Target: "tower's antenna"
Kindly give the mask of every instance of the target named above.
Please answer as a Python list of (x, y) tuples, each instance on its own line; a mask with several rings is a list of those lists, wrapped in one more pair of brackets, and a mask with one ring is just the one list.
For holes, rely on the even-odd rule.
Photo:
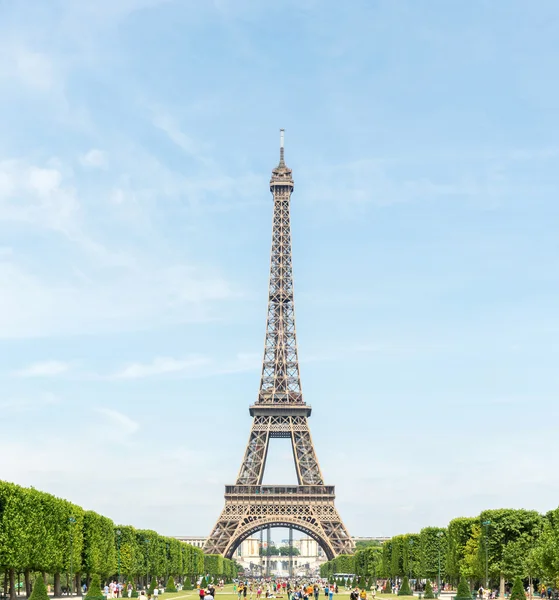
[(284, 128), (280, 129), (280, 165), (284, 165), (285, 164), (284, 159), (284, 130), (285, 132)]

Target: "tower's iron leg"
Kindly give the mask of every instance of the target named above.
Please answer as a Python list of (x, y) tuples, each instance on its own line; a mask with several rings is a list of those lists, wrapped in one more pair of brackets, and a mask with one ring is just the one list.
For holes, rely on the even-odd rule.
[(292, 578), (293, 576), (293, 529), (291, 526), (289, 529), (289, 551), (288, 549), (289, 555), (289, 577)]
[(266, 571), (266, 576), (270, 576), (270, 564), (271, 558), (270, 554), (271, 542), (271, 529), (269, 526), (267, 529), (267, 546), (268, 552), (267, 550)]

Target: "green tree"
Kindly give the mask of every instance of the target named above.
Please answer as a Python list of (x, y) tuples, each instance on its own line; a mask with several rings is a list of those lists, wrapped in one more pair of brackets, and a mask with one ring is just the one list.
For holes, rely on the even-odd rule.
[(470, 588), (465, 578), (462, 577), (458, 586), (457, 592), (455, 600), (471, 600)]
[(407, 576), (404, 576), (402, 583), (399, 590), (398, 591), (398, 596), (413, 596), (413, 593), (411, 589), (409, 584), (409, 580)]
[[(559, 519), (549, 518), (549, 512), (544, 522), (543, 530), (535, 546), (530, 552), (526, 562), (530, 577), (539, 577), (559, 587)], [(559, 513), (559, 508), (556, 512)]]
[(404, 575), (404, 562), (403, 557), (404, 551), (405, 535), (399, 535), (392, 538), (392, 546), (390, 568), (390, 575), (393, 577), (398, 577)]
[(432, 585), (430, 580), (427, 580), (425, 588), (424, 598), (427, 600), (435, 598)]
[(206, 573), (212, 576), (221, 576), (224, 571), (224, 559), (222, 555), (216, 554), (208, 554), (204, 556), (204, 569)]
[(484, 562), (486, 546), (488, 561), (490, 579), (500, 581), (500, 597), (504, 597), (506, 579), (519, 575), (527, 575), (527, 566), (526, 561), (529, 555), (529, 550), (540, 535), (544, 524), (542, 516), (535, 511), (508, 509), (482, 511), (479, 518), (480, 524), (483, 528), (482, 535), (482, 543), (479, 548), (480, 558)]
[(441, 580), (445, 577), (444, 566), (444, 562), (447, 550), (447, 537), (445, 528), (431, 527), (426, 527), (420, 531), (420, 559), (421, 563), (420, 572), (423, 577), (433, 580), (438, 579), (440, 569)]
[(42, 574), (38, 573), (36, 577), (32, 592), (30, 596), (29, 600), (49, 600), (49, 598)]
[(365, 548), (373, 547), (377, 547), (380, 548), (382, 544), (379, 540), (358, 540), (355, 544), (355, 549), (357, 550), (361, 550)]
[(390, 579), (387, 579), (383, 590), (385, 594), (392, 594), (392, 588), (391, 584)]
[(481, 528), (479, 523), (475, 523), (472, 528), (472, 533), (465, 545), (463, 553), (463, 557), (460, 564), (460, 576), (477, 583), (483, 581), (484, 575), (484, 563), (480, 552)]
[(388, 540), (383, 543), (382, 550), (382, 562), (381, 575), (384, 577), (391, 577), (392, 552), (392, 540)]
[(146, 573), (145, 568), (142, 551), (139, 546), (136, 531), (133, 527), (120, 525), (115, 529), (120, 531), (119, 541), (114, 539), (119, 544), (120, 552), (120, 571), (129, 581)]
[(420, 538), (420, 534), (407, 534), (403, 536), (402, 551), (403, 573), (412, 577), (417, 576), (419, 572), (421, 563), (420, 556), (421, 551)]
[(100, 582), (100, 578), (98, 574), (94, 574), (91, 579), (90, 584), (85, 597), (85, 600), (106, 600), (101, 590)]
[(526, 596), (522, 582), (522, 580), (517, 576), (514, 581), (509, 600), (526, 600)]
[[(100, 515), (91, 510), (84, 513), (83, 527), (84, 533), (83, 568), (88, 575), (97, 574), (104, 578), (108, 577), (115, 574), (117, 570), (117, 555), (114, 523), (108, 518)], [(121, 561), (122, 559), (122, 547), (121, 549)]]
[(184, 583), (183, 584), (183, 590), (191, 590), (193, 589), (193, 585), (191, 580), (189, 576), (187, 576)]
[(153, 595), (155, 588), (159, 587), (158, 586), (157, 580), (155, 576), (153, 576), (150, 583), (148, 590), (148, 594), (149, 594)]
[(352, 573), (352, 574), (356, 572), (355, 561), (355, 555), (341, 554), (336, 559), (335, 568), (337, 573)]
[(474, 528), (478, 523), (478, 518), (466, 518), (462, 517), (451, 520), (447, 528), (447, 548), (445, 560), (445, 574), (454, 582), (458, 582), (461, 576), (465, 575), (466, 555), (466, 548), (473, 535)]
[(177, 591), (173, 577), (170, 575), (168, 579), (165, 591), (171, 593), (177, 592)]

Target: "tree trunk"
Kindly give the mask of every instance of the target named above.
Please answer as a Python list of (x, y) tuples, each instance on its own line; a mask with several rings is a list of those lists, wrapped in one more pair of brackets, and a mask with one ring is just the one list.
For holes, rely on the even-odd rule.
[(26, 596), (28, 599), (31, 593), (30, 576), (30, 572), (28, 569), (24, 571), (24, 576), (25, 586)]
[(81, 596), (82, 595), (81, 590), (81, 575), (80, 573), (76, 573), (74, 577), (74, 590), (76, 594)]
[(8, 573), (9, 577), (9, 594), (10, 600), (16, 600), (15, 579), (15, 570), (13, 569), (9, 569)]
[(500, 594), (499, 592), (500, 598), (502, 600), (504, 600), (505, 596), (505, 578), (503, 574), (501, 572), (500, 577)]
[(57, 572), (54, 575), (54, 597), (59, 597), (62, 595), (61, 592), (61, 581), (60, 574), (61, 573)]

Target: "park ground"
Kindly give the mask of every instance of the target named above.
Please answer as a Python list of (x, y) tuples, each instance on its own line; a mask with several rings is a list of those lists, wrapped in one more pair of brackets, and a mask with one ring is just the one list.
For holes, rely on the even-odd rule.
[[(192, 590), (188, 591), (181, 591), (174, 593), (170, 593), (166, 592), (158, 597), (162, 600), (197, 600), (199, 596), (198, 590)], [(237, 600), (237, 592), (233, 592), (233, 584), (229, 584), (224, 586), (223, 590), (218, 589), (216, 592), (216, 600)], [(377, 593), (376, 598), (381, 600), (386, 599), (395, 599), (399, 597), (395, 594), (389, 594)], [(334, 596), (334, 600), (338, 597), (349, 597), (350, 592), (344, 589), (340, 589), (338, 594)], [(279, 599), (287, 600), (287, 594), (276, 597)], [(318, 600), (323, 600), (324, 597), (322, 593)], [(372, 596), (368, 593), (368, 599), (371, 600)], [(254, 595), (252, 600), (256, 600), (256, 595)], [(247, 600), (249, 600), (249, 596), (247, 596)]]

